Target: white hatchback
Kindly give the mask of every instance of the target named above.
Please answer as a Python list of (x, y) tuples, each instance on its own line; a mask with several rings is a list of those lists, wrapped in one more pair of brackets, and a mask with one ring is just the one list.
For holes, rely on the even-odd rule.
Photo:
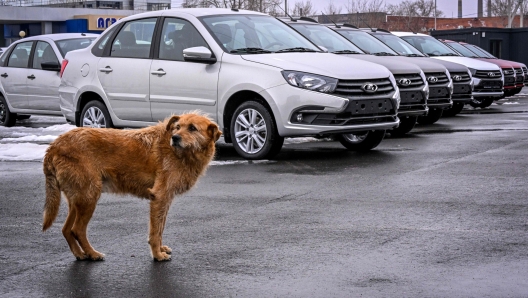
[(317, 46), (277, 19), (261, 13), (224, 9), (174, 9), (139, 14), (122, 19), (111, 27), (89, 48), (69, 53), (63, 66), (63, 75), (60, 87), (61, 109), (67, 120), (79, 126), (104, 127), (141, 127), (150, 125), (170, 115), (198, 109), (210, 115), (221, 127), (226, 142), (233, 143), (238, 154), (248, 159), (258, 159), (272, 156), (281, 149), (284, 137), (336, 135), (344, 146), (352, 150), (369, 150), (380, 144), (386, 129), (397, 127), (399, 120), (396, 115), (400, 99), (399, 91), (393, 76), (385, 67), (373, 63), (342, 57), (321, 51)]
[(0, 58), (0, 125), (11, 126), (15, 124), (16, 120), (26, 119), (35, 114), (62, 116), (59, 104), (58, 88), (60, 83), (60, 71), (63, 58), (68, 52), (87, 47), (99, 34), (68, 33), (66, 34), (53, 34), (41, 35), (22, 39), (12, 44)]

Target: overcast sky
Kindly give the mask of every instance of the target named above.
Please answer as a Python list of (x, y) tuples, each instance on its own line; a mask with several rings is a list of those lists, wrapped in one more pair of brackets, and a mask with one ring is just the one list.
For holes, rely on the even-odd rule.
[[(446, 17), (458, 17), (458, 0), (437, 0), (437, 9), (443, 11)], [(463, 17), (476, 17), (477, 13), (477, 0), (463, 0)], [(329, 4), (329, 0), (311, 0), (318, 15)], [(345, 12), (345, 5), (348, 0), (333, 0), (335, 5), (343, 7), (343, 12)], [(171, 4), (173, 8), (177, 8), (181, 6), (182, 0), (172, 0)], [(385, 0), (385, 5), (393, 4), (397, 4), (402, 2), (402, 0)], [(302, 0), (288, 0), (288, 5), (290, 9), (293, 8), (294, 3)], [(484, 0), (484, 7), (488, 1)]]

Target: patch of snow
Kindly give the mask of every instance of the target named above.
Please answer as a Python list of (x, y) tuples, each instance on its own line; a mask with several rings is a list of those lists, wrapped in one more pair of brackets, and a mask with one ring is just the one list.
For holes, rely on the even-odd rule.
[(265, 160), (257, 160), (253, 161), (243, 160), (227, 160), (225, 161), (213, 161), (209, 164), (212, 166), (232, 165), (243, 164), (260, 164), (275, 163), (275, 161)]
[(503, 104), (508, 105), (519, 104), (519, 102), (503, 102)]
[(4, 138), (0, 140), (0, 142), (4, 143), (23, 142), (51, 142), (55, 140), (58, 136), (48, 135), (41, 136), (33, 135), (27, 135), (22, 137), (14, 138)]
[(328, 138), (324, 138), (320, 139), (312, 137), (299, 137), (297, 138), (287, 138), (285, 139), (284, 144), (295, 144), (311, 142), (320, 142), (329, 141), (332, 139)]
[(31, 143), (18, 143), (14, 144), (0, 144), (0, 161), (42, 161), (46, 151), (49, 145), (42, 145)]
[(76, 128), (76, 126), (69, 124), (61, 124), (59, 125), (55, 125), (47, 127), (42, 129), (44, 131), (50, 131), (59, 132), (63, 133), (71, 130), (75, 128)]

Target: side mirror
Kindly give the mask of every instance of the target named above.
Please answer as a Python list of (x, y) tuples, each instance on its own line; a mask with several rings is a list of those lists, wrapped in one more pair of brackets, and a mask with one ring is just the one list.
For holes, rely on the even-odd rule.
[(54, 62), (42, 62), (41, 65), (42, 70), (53, 71), (60, 71), (61, 69), (61, 65), (56, 61), (52, 61)]
[(188, 48), (183, 50), (183, 57), (185, 61), (209, 64), (213, 64), (217, 62), (217, 59), (214, 57), (212, 52), (207, 48), (203, 46), (198, 46), (200, 47), (196, 47)]

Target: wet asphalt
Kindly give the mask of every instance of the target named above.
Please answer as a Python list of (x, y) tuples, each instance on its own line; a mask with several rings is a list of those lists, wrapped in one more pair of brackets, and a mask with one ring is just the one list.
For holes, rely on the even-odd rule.
[(528, 97), (522, 96), (485, 110), (467, 109), (454, 118), (443, 118), (434, 125), (418, 126), (406, 137), (385, 139), (376, 150), (363, 154), (348, 152), (339, 143), (327, 140), (287, 144), (275, 160), (260, 162), (241, 162), (230, 145), (219, 145), (217, 160), (229, 162), (211, 167), (193, 190), (175, 200), (170, 210), (163, 241), (173, 249), (172, 262), (153, 263), (147, 242), (148, 204), (145, 200), (103, 194), (89, 227), (89, 235), (92, 245), (107, 256), (104, 262), (76, 261), (60, 232), (67, 210), (64, 202), (54, 225), (46, 233), (41, 232), (44, 185), (41, 162), (0, 162), (0, 297), (528, 297)]

